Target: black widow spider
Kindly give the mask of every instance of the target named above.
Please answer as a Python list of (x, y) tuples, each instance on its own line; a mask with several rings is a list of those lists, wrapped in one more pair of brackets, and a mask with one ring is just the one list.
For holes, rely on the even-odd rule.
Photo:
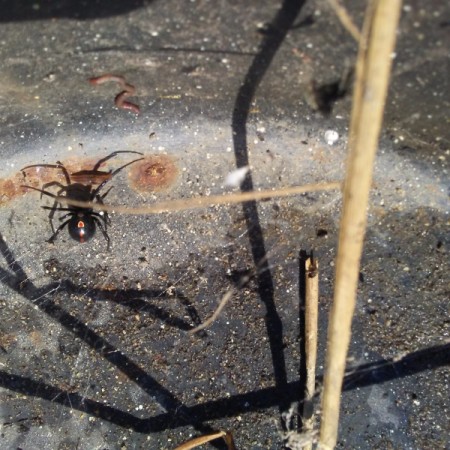
[[(68, 171), (60, 161), (55, 164), (44, 164), (30, 165), (20, 169), (26, 177), (24, 170), (36, 167), (43, 167), (60, 169), (65, 177), (66, 186), (57, 181), (53, 181), (43, 185), (41, 189), (24, 184), (23, 187), (41, 192), (41, 199), (44, 194), (55, 199), (52, 208), (45, 205), (41, 208), (51, 210), (48, 216), (53, 233), (47, 242), (53, 243), (62, 229), (68, 225), (68, 230), (71, 237), (81, 243), (88, 241), (94, 236), (97, 224), (107, 242), (107, 251), (110, 247), (110, 239), (107, 233), (107, 228), (110, 222), (107, 212), (101, 213), (94, 212), (93, 208), (72, 206), (64, 207), (55, 198), (64, 194), (66, 198), (79, 201), (91, 202), (95, 201), (101, 204), (111, 188), (100, 196), (100, 192), (106, 184), (119, 172), (126, 167), (142, 159), (138, 158), (124, 165), (113, 171), (104, 171), (98, 170), (103, 163), (121, 153), (132, 153), (142, 155), (142, 153), (134, 151), (116, 151), (97, 162), (91, 170), (83, 170), (69, 174)], [(66, 217), (70, 217), (55, 230), (53, 223), (53, 218), (56, 211), (68, 211), (58, 220), (63, 221)], [(56, 195), (45, 189), (57, 185), (60, 189)], [(97, 184), (96, 189), (92, 187)]]

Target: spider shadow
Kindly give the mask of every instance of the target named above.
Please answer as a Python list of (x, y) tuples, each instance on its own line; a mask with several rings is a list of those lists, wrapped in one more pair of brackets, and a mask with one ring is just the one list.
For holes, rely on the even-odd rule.
[[(86, 294), (86, 289), (82, 289), (68, 280), (54, 281), (38, 288), (29, 278), (0, 233), (0, 251), (6, 262), (8, 271), (0, 266), (0, 278), (3, 284), (9, 287), (94, 350), (103, 358), (123, 373), (166, 410), (167, 414), (157, 420), (140, 419), (130, 414), (85, 398), (77, 393), (70, 393), (43, 383), (34, 381), (27, 378), (2, 372), (0, 379), (15, 390), (24, 390), (42, 398), (64, 404), (67, 398), (72, 407), (96, 416), (116, 423), (121, 426), (141, 431), (149, 432), (161, 430), (174, 423), (189, 425), (202, 434), (213, 431), (209, 426), (203, 424), (187, 411), (186, 406), (167, 389), (106, 339), (91, 329), (81, 320), (68, 312), (56, 303), (51, 294), (63, 287), (68, 294)], [(133, 307), (144, 308), (170, 325), (189, 330), (192, 325), (180, 319), (173, 319), (161, 309), (151, 308), (145, 300), (138, 298), (130, 301)], [(129, 297), (124, 289), (116, 297), (114, 291), (90, 290), (92, 296), (102, 296), (106, 299), (121, 302)], [(188, 309), (195, 310), (185, 297), (180, 296)], [(198, 317), (195, 311), (194, 317)], [(44, 396), (42, 390), (46, 391)]]

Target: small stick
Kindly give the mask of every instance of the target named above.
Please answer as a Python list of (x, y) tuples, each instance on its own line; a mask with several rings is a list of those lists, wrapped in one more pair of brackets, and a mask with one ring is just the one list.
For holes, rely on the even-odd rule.
[(132, 111), (136, 114), (140, 114), (140, 110), (139, 106), (126, 100), (126, 98), (134, 95), (136, 90), (134, 86), (127, 83), (124, 77), (116, 75), (110, 74), (105, 74), (98, 77), (90, 78), (89, 81), (92, 85), (99, 85), (103, 84), (107, 82), (114, 82), (118, 83), (123, 91), (118, 94), (115, 98), (115, 104), (118, 108)]
[[(318, 272), (319, 265), (317, 260), (311, 257), (306, 260), (305, 265), (306, 278), (305, 283), (305, 344), (306, 366), (306, 377), (305, 402), (312, 402), (314, 397), (315, 389), (315, 377), (317, 354), (318, 320), (319, 277)], [(314, 413), (309, 417), (305, 417), (303, 421), (303, 428), (302, 432), (312, 431), (314, 427)], [(312, 443), (308, 443), (302, 448), (305, 450), (312, 450)]]

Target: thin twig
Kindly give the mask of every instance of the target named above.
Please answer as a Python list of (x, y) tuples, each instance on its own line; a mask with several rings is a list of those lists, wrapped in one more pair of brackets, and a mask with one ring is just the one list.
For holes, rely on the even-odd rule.
[(219, 431), (213, 433), (197, 437), (190, 440), (176, 447), (175, 450), (190, 450), (200, 446), (204, 444), (220, 438), (223, 438), (227, 446), (227, 450), (236, 450), (236, 447), (231, 432)]
[(358, 28), (354, 23), (352, 19), (344, 6), (341, 5), (338, 0), (327, 0), (329, 4), (334, 11), (343, 26), (352, 36), (356, 42), (359, 42), (361, 38), (360, 32)]
[(87, 202), (79, 201), (61, 196), (54, 197), (56, 201), (79, 207), (88, 208), (98, 211), (103, 211), (134, 215), (147, 214), (157, 214), (167, 212), (181, 211), (200, 208), (212, 207), (216, 205), (232, 204), (278, 197), (288, 197), (308, 192), (314, 192), (341, 189), (341, 182), (329, 182), (325, 183), (313, 184), (274, 189), (217, 195), (174, 200), (136, 207), (130, 207), (119, 205), (109, 205), (92, 202)]
[(390, 73), (392, 57), (401, 5), (401, 0), (370, 0), (366, 13), (356, 66), (356, 80), (349, 140), (349, 153), (344, 191), (343, 208), (340, 227), (333, 306), (331, 310), (328, 333), (328, 340), (322, 411), (322, 420), (320, 434), (319, 448), (323, 450), (333, 449), (337, 441), (341, 388), (343, 380), (347, 353), (351, 336), (351, 324), (355, 305), (359, 268), (367, 219), (367, 210), (370, 187), (372, 182), (373, 167), (381, 126)]
[(210, 326), (219, 316), (221, 312), (232, 297), (236, 293), (245, 286), (247, 285), (251, 278), (261, 271), (261, 267), (266, 263), (269, 257), (270, 252), (266, 252), (265, 256), (260, 260), (256, 267), (251, 274), (241, 277), (237, 286), (230, 289), (225, 293), (220, 302), (218, 306), (212, 315), (200, 325), (188, 331), (188, 334), (194, 334)]
[(188, 334), (194, 334), (208, 327), (217, 319), (221, 312), (228, 302), (232, 297), (238, 290), (235, 288), (231, 288), (224, 294), (218, 306), (212, 315), (206, 320), (202, 323), (196, 327), (188, 331)]

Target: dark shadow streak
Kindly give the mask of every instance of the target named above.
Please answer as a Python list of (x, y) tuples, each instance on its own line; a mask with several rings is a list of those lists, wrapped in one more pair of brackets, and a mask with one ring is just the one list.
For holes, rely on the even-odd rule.
[[(92, 299), (97, 302), (102, 301), (110, 301), (140, 313), (146, 313), (170, 326), (186, 331), (194, 328), (202, 323), (201, 319), (197, 311), (188, 298), (178, 291), (172, 293), (169, 299), (175, 299), (183, 305), (192, 322), (190, 323), (173, 315), (162, 307), (155, 305), (155, 301), (163, 301), (167, 299), (167, 288), (141, 289), (142, 290), (133, 289), (118, 289), (110, 290), (88, 287), (81, 288), (68, 280), (59, 281), (60, 289), (71, 294), (79, 294)], [(206, 336), (206, 331), (198, 336)]]
[(67, 0), (60, 2), (51, 1), (39, 2), (38, 8), (34, 8), (36, 4), (27, 0), (0, 0), (1, 15), (0, 16), (0, 22), (10, 22), (40, 20), (62, 18), (71, 18), (81, 20), (85, 20), (112, 17), (128, 13), (136, 9), (142, 8), (152, 0), (130, 0), (126, 1), (120, 0), (101, 0), (82, 2), (78, 0)]
[[(275, 55), (295, 21), (305, 1), (301, 0), (284, 0), (276, 16), (268, 26), (272, 32), (264, 36), (259, 49), (248, 71), (236, 97), (232, 118), (233, 141), (237, 168), (249, 165), (249, 159), (247, 149), (247, 137), (246, 128), (252, 101), (259, 85), (270, 66)], [(273, 280), (266, 257), (265, 241), (262, 228), (259, 221), (257, 206), (255, 201), (243, 203), (243, 210), (249, 234), (250, 245), (255, 266), (259, 268), (257, 280), (259, 296), (266, 309), (266, 326), (272, 358), (276, 388), (278, 389), (279, 409), (283, 412), (293, 399), (287, 395), (287, 380), (283, 344), (282, 323), (275, 306)], [(254, 187), (250, 172), (242, 185), (242, 191), (252, 191)]]
[[(62, 404), (71, 407), (116, 424), (143, 433), (156, 432), (171, 429), (175, 429), (182, 425), (174, 420), (170, 412), (153, 417), (144, 419), (138, 418), (130, 414), (86, 398), (76, 393), (69, 393), (44, 383), (33, 381), (28, 378), (0, 371), (0, 386), (8, 390)], [(422, 372), (450, 365), (450, 344), (444, 344), (428, 348), (411, 353), (398, 361), (384, 360), (366, 364), (353, 368), (344, 380), (344, 391), (350, 391), (354, 389), (379, 384), (406, 377)], [(184, 407), (184, 412), (192, 417), (196, 417), (198, 421), (221, 419), (259, 410), (275, 407), (279, 404), (277, 386), (248, 393), (204, 403), (190, 407)], [(296, 399), (300, 388), (300, 382), (287, 383), (287, 394)], [(318, 379), (319, 386), (323, 379), (321, 375)], [(70, 399), (69, 403), (66, 398)]]

